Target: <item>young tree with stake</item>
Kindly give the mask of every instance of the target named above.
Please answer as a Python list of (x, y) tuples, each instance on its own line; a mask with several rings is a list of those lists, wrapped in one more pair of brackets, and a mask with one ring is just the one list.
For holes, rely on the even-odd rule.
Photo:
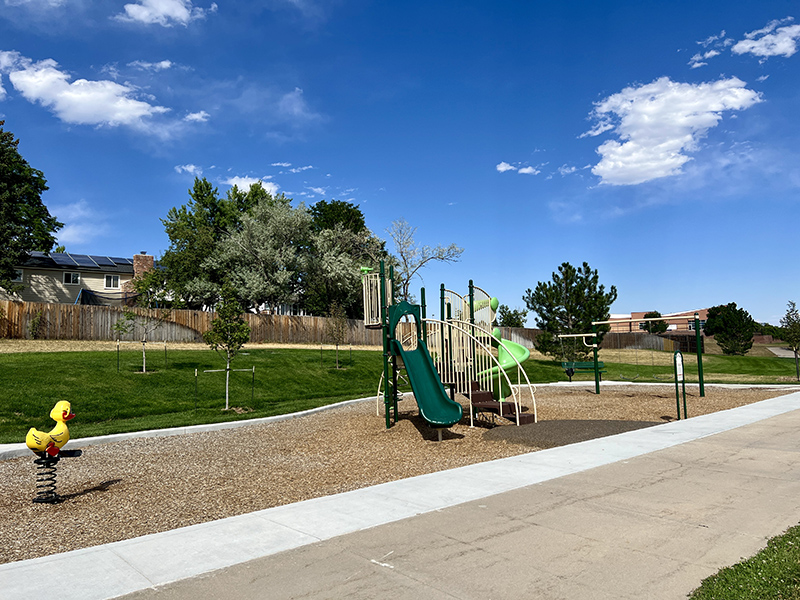
[(216, 308), (216, 317), (212, 321), (210, 330), (203, 334), (204, 341), (214, 350), (226, 357), (225, 410), (229, 410), (229, 380), (231, 369), (231, 362), (249, 339), (250, 333), (250, 327), (246, 324), (242, 314), (242, 309), (230, 284), (224, 284), (221, 291), (222, 298)]

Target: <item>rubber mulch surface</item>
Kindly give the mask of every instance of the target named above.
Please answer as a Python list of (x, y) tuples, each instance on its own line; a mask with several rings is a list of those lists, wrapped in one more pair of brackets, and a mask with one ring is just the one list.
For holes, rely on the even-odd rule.
[(657, 425), (664, 422), (609, 420), (549, 420), (513, 427), (496, 427), (485, 432), (483, 437), (488, 440), (498, 441), (502, 440), (544, 449), (566, 445), (652, 426)]

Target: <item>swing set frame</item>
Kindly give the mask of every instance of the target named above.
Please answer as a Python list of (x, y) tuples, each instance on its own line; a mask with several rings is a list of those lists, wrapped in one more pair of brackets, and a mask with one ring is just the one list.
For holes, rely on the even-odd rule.
[[(607, 320), (603, 321), (592, 321), (592, 333), (566, 334), (558, 334), (558, 338), (581, 338), (585, 346), (593, 349), (593, 357), (595, 381), (595, 394), (600, 395), (600, 374), (599, 369), (597, 336), (598, 332), (598, 326), (623, 323), (637, 323), (651, 321), (667, 321), (686, 320), (686, 315), (679, 317), (666, 317), (648, 318)], [(700, 397), (705, 397), (702, 355), (702, 344), (699, 314), (694, 312), (694, 328), (696, 336), (697, 356), (699, 387), (699, 393)], [(590, 345), (586, 341), (587, 337), (593, 339)]]

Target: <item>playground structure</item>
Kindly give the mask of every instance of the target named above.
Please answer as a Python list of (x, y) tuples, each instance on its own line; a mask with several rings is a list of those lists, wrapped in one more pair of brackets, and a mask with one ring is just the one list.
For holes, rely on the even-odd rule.
[[(421, 305), (412, 305), (405, 301), (392, 303), (394, 281), (393, 268), (387, 274), (382, 261), (378, 274), (362, 268), (362, 282), (364, 301), (364, 323), (367, 328), (383, 328), (384, 370), (378, 392), (378, 403), (383, 389), (384, 412), (387, 429), (397, 420), (399, 395), (397, 378), (401, 369), (405, 369), (421, 415), (430, 426), (440, 430), (452, 426), (462, 418), (463, 407), (454, 399), (457, 392), (466, 396), (469, 402), (470, 426), (474, 426), (476, 417), (505, 417), (518, 425), (537, 421), (534, 388), (521, 365), (530, 355), (529, 349), (501, 338), (499, 327), (492, 329), (499, 302), (471, 282), (468, 295), (462, 296), (441, 286), (440, 303), (441, 319), (428, 318), (426, 314), (425, 289), (421, 289)], [(524, 412), (523, 396), (529, 396), (528, 411)], [(508, 374), (516, 369), (514, 383)]]
[[(654, 318), (642, 318), (625, 320), (605, 321), (592, 321), (592, 333), (562, 334), (558, 334), (558, 338), (580, 338), (585, 346), (592, 349), (593, 361), (591, 362), (595, 383), (595, 393), (600, 395), (600, 381), (603, 364), (598, 361), (598, 345), (597, 340), (598, 326), (614, 323), (637, 323), (653, 321), (685, 320), (686, 316), (672, 317), (668, 317), (662, 316)], [(698, 378), (699, 380), (699, 393), (700, 397), (704, 397), (705, 393), (703, 367), (702, 348), (699, 314), (695, 312), (694, 317), (694, 329), (696, 337)], [(591, 344), (586, 342), (586, 338), (591, 338)]]

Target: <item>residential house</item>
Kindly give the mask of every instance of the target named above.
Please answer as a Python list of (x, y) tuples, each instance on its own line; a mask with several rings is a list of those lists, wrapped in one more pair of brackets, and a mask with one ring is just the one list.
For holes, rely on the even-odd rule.
[(9, 294), (0, 287), (0, 299), (33, 302), (82, 304), (120, 305), (135, 296), (127, 285), (137, 275), (154, 267), (154, 257), (143, 252), (131, 258), (124, 258), (66, 253), (46, 253), (34, 251), (16, 268), (17, 277), (14, 281), (23, 285), (23, 290), (17, 294)]

